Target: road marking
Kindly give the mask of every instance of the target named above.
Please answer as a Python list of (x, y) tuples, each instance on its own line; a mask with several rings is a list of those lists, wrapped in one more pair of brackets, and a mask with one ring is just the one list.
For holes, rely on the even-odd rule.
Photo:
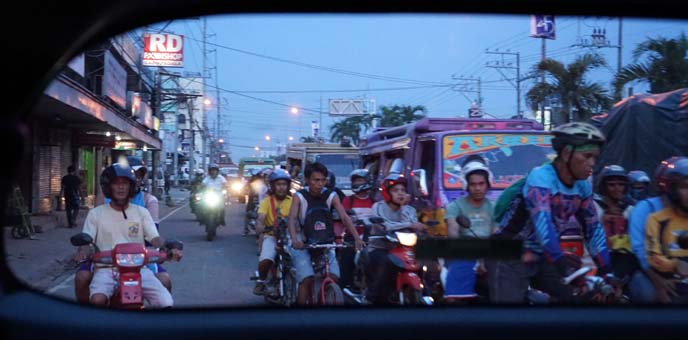
[(160, 219), (160, 223), (161, 222), (169, 217), (175, 213), (179, 210), (183, 208), (187, 205), (188, 205), (188, 202), (183, 205), (169, 213), (167, 215)]
[(74, 279), (76, 274), (72, 274), (68, 277), (62, 282), (56, 286), (53, 287), (45, 291), (46, 294), (52, 294), (61, 289), (69, 287), (71, 283)]

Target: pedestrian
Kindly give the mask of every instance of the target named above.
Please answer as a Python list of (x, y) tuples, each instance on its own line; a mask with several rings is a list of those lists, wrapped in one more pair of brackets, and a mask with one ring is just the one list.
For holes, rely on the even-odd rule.
[(169, 170), (165, 170), (164, 188), (165, 194), (169, 196), (170, 187), (172, 179), (172, 178), (171, 174)]
[(65, 208), (67, 217), (68, 227), (72, 228), (76, 227), (76, 219), (78, 215), (78, 212), (81, 199), (80, 194), (81, 179), (75, 174), (75, 167), (71, 165), (67, 169), (68, 174), (63, 177), (61, 181), (61, 192), (60, 197), (64, 197), (65, 201)]

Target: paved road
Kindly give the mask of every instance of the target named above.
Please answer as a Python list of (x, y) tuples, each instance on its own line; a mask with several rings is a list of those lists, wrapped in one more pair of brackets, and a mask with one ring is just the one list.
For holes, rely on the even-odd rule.
[[(176, 307), (191, 307), (264, 305), (263, 297), (253, 295), (254, 282), (248, 280), (257, 267), (256, 241), (254, 236), (242, 237), (244, 205), (233, 202), (227, 209), (226, 214), (228, 227), (220, 228), (214, 241), (208, 242), (205, 237), (205, 229), (195, 219), (187, 204), (173, 211), (159, 224), (162, 237), (173, 237), (184, 241), (184, 257), (181, 262), (171, 262), (164, 265), (170, 273), (173, 284), (173, 295)], [(74, 300), (73, 272), (69, 271), (64, 273), (59, 279), (55, 280), (56, 284), (46, 290), (50, 294)]]

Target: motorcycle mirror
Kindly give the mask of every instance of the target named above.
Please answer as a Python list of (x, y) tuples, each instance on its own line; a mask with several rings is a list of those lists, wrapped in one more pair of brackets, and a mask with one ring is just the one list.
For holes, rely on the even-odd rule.
[(370, 217), (369, 219), (371, 223), (376, 224), (382, 224), (384, 221), (384, 219), (380, 217)]
[(462, 215), (463, 216), (458, 216), (456, 219), (456, 221), (461, 228), (470, 229), (471, 227), (471, 222), (469, 219)]
[(164, 248), (169, 249), (174, 249), (183, 250), (184, 247), (183, 242), (175, 239), (170, 239), (166, 240), (163, 246)]
[(678, 237), (677, 242), (680, 248), (683, 249), (688, 249), (688, 232), (683, 231)]
[(73, 246), (84, 246), (93, 243), (93, 239), (92, 238), (89, 234), (85, 233), (80, 233), (75, 235), (70, 238), (70, 241)]

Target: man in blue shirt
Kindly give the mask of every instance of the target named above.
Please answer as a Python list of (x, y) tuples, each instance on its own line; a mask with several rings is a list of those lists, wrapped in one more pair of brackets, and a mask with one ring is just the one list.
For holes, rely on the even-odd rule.
[[(553, 163), (544, 165), (532, 170), (528, 176), (522, 191), (526, 209), (530, 218), (525, 227), (524, 252), (520, 261), (497, 261), (494, 279), (490, 283), (490, 300), (499, 303), (525, 303), (529, 284), (550, 295), (553, 301), (566, 302), (574, 302), (573, 287), (563, 283), (562, 278), (568, 276), (580, 267), (583, 243), (602, 273), (609, 271), (609, 254), (604, 230), (600, 224), (594, 205), (592, 187), (588, 180), (605, 139), (601, 132), (590, 124), (575, 122), (560, 126), (553, 130), (554, 137), (552, 143), (557, 155)], [(566, 242), (567, 247), (575, 243), (578, 255), (570, 256), (560, 242)]]

